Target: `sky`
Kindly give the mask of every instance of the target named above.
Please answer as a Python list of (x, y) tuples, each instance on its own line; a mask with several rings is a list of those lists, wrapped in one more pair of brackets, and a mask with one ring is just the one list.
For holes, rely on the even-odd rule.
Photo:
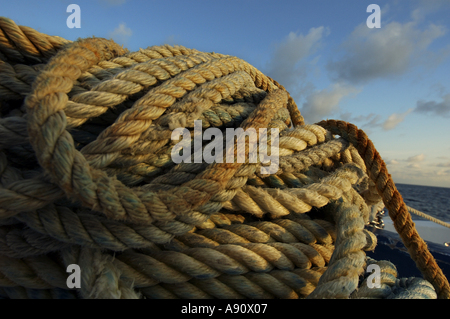
[[(236, 56), (248, 62), (283, 85), (295, 100), (307, 123), (312, 124), (324, 119), (344, 120), (354, 124), (365, 131), (385, 161), (395, 183), (450, 187), (450, 18), (450, 0), (338, 0), (276, 0), (186, 0), (182, 1), (120, 0), (74, 0), (6, 1), (0, 0), (1, 15), (12, 19), (19, 25), (29, 26), (41, 32), (73, 40), (92, 36), (110, 38), (132, 51), (154, 45), (177, 44), (207, 52), (216, 52)], [(66, 10), (71, 3), (80, 7), (80, 28), (69, 28), (66, 21), (72, 13)], [(370, 3), (380, 6), (380, 28), (368, 28), (367, 21), (374, 11), (366, 12)]]

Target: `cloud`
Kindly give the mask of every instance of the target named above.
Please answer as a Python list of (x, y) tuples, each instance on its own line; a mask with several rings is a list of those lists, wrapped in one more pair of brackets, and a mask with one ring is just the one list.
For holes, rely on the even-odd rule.
[(119, 44), (124, 45), (126, 45), (128, 40), (132, 35), (133, 34), (131, 29), (127, 27), (125, 23), (120, 23), (119, 26), (114, 29), (114, 31), (110, 32), (109, 35), (113, 40)]
[(299, 86), (301, 81), (305, 78), (306, 70), (306, 63), (304, 60), (318, 49), (321, 44), (321, 39), (329, 33), (329, 29), (322, 26), (316, 28), (311, 28), (306, 35), (290, 32), (288, 36), (280, 43), (276, 47), (266, 67), (266, 72), (264, 72), (291, 91)]
[(389, 130), (393, 129), (404, 120), (406, 116), (414, 110), (415, 109), (411, 108), (406, 111), (406, 112), (398, 114), (399, 113), (395, 113), (391, 114), (383, 124), (383, 129), (385, 130)]
[(358, 124), (360, 127), (371, 128), (380, 126), (381, 115), (379, 114), (371, 113), (367, 115), (352, 116), (352, 113), (348, 112), (344, 112), (346, 113), (341, 113), (339, 118), (342, 120), (352, 123), (364, 123), (362, 124)]
[(396, 165), (400, 163), (396, 160), (394, 159), (389, 161), (386, 163), (389, 165)]
[(448, 0), (419, 0), (417, 8), (411, 13), (411, 17), (416, 20), (423, 20), (428, 14), (433, 13), (439, 10), (445, 10), (447, 6), (448, 9), (450, 4)]
[(418, 113), (432, 114), (433, 115), (445, 117), (450, 117), (450, 94), (447, 94), (442, 97), (442, 101), (438, 102), (434, 101), (425, 101), (421, 100), (417, 101), (417, 105), (414, 111)]
[(309, 95), (306, 100), (303, 104), (301, 111), (302, 114), (308, 122), (313, 123), (319, 121), (327, 116), (333, 112), (338, 110), (339, 104), (342, 99), (347, 96), (352, 94), (356, 94), (361, 91), (355, 87), (346, 84), (334, 83), (330, 88), (321, 90), (317, 90)]
[(439, 163), (435, 165), (438, 167), (450, 167), (450, 162), (447, 162), (443, 163)]
[(423, 162), (425, 158), (425, 156), (423, 153), (415, 156), (412, 156), (406, 159), (406, 163), (407, 162), (411, 164), (407, 165), (407, 168), (418, 169), (422, 168), (421, 167), (419, 163)]
[(416, 163), (423, 162), (425, 158), (425, 156), (422, 152), (421, 154), (414, 156), (412, 156), (406, 159), (406, 161), (412, 163)]
[(446, 187), (450, 187), (450, 164), (448, 158), (440, 164), (448, 164), (449, 166), (445, 166), (435, 167), (438, 165), (428, 165), (427, 161), (433, 161), (435, 158), (431, 155), (422, 153), (417, 155), (411, 156), (405, 159), (400, 159), (387, 161), (389, 172), (392, 176), (395, 182), (398, 183), (425, 185)]
[(436, 175), (439, 176), (450, 176), (450, 170), (440, 170), (436, 172)]
[(336, 79), (343, 80), (353, 83), (362, 83), (379, 78), (389, 78), (403, 74), (420, 61), (424, 62), (423, 56), (429, 57), (431, 53), (427, 49), (434, 40), (442, 36), (446, 33), (446, 29), (442, 26), (431, 24), (424, 30), (419, 29), (417, 20), (402, 24), (397, 22), (391, 22), (378, 29), (370, 29), (364, 24), (357, 26), (346, 41), (343, 44), (344, 54), (342, 58), (328, 63), (327, 68)]

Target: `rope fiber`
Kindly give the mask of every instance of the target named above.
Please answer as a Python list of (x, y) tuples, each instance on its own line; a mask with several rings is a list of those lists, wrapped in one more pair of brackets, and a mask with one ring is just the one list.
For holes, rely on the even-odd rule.
[[(238, 57), (166, 45), (129, 52), (111, 40), (92, 38), (71, 41), (43, 34), (0, 16), (0, 298), (62, 299), (222, 298), (450, 298), (449, 283), (415, 229), (408, 211), (380, 156), (364, 132), (347, 122), (329, 120), (314, 124), (306, 124), (294, 100), (282, 85)], [(369, 211), (384, 202), (404, 243), (425, 278), (397, 279), (396, 267), (389, 262), (371, 260), (364, 252), (376, 249), (376, 237), (364, 227), (369, 221)], [(233, 138), (230, 143), (225, 137), (228, 129), (256, 132), (257, 139), (265, 137), (268, 145), (258, 144), (255, 152), (271, 154), (271, 163), (258, 156), (251, 162), (252, 138)], [(381, 268), (381, 288), (368, 289), (366, 270), (373, 263)], [(67, 287), (69, 265), (77, 265), (81, 268), (80, 288)], [(183, 152), (193, 151), (184, 163), (172, 161), (176, 143), (184, 144)], [(223, 135), (198, 143), (197, 120), (201, 121), (202, 136), (210, 128)], [(196, 155), (213, 151), (216, 160), (210, 163)], [(187, 130), (178, 141), (171, 138), (176, 128)], [(265, 169), (276, 162), (278, 168), (269, 175)]]

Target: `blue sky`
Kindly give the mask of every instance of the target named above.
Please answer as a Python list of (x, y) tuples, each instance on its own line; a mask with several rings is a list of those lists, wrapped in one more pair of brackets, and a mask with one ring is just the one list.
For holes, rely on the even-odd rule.
[[(365, 130), (386, 162), (395, 182), (422, 185), (450, 187), (450, 18), (450, 0), (398, 0), (384, 1), (345, 0), (287, 1), (283, 0), (151, 1), (127, 0), (56, 0), (24, 1), (1, 1), (1, 15), (13, 19), (17, 24), (32, 27), (43, 33), (60, 36), (70, 40), (92, 36), (112, 38), (132, 51), (165, 43), (182, 45), (204, 51), (213, 51), (240, 57), (283, 84), (292, 95), (308, 123), (314, 123), (322, 119), (340, 119), (348, 121)], [(66, 8), (70, 3), (79, 4), (81, 11), (81, 28), (68, 29), (66, 22), (68, 15)], [(369, 29), (365, 23), (370, 13), (366, 12), (367, 6), (373, 3), (381, 6), (381, 28)]]

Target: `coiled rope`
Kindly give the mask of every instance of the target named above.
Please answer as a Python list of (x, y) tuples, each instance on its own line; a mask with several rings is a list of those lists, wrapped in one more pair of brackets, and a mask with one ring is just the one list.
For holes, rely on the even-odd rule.
[[(363, 132), (347, 123), (331, 121), (306, 126), (293, 99), (281, 85), (244, 61), (234, 57), (175, 46), (156, 46), (130, 53), (111, 41), (99, 38), (70, 41), (38, 33), (30, 28), (17, 26), (10, 19), (0, 18), (0, 296), (6, 298), (348, 298), (365, 297), (363, 275), (369, 262), (363, 251), (375, 249), (376, 237), (364, 228), (371, 207), (383, 199), (411, 256), (440, 298), (449, 298), (448, 282), (416, 232), (403, 203), (378, 154)], [(238, 148), (229, 149), (234, 155), (234, 163), (174, 163), (171, 156), (175, 142), (171, 138), (174, 128), (187, 128), (191, 136), (182, 142), (195, 147), (194, 120), (202, 120), (202, 127), (255, 129), (278, 128), (280, 132), (278, 147), (270, 146), (266, 150), (280, 154), (277, 173), (269, 175), (260, 172), (267, 163), (249, 162), (250, 142), (245, 140), (245, 163), (238, 163)], [(67, 288), (67, 267), (73, 263), (81, 267), (81, 289)], [(408, 280), (370, 292), (381, 298), (403, 294), (399, 288), (412, 286)], [(407, 296), (424, 297), (423, 292)], [(269, 134), (268, 142), (276, 138)]]

